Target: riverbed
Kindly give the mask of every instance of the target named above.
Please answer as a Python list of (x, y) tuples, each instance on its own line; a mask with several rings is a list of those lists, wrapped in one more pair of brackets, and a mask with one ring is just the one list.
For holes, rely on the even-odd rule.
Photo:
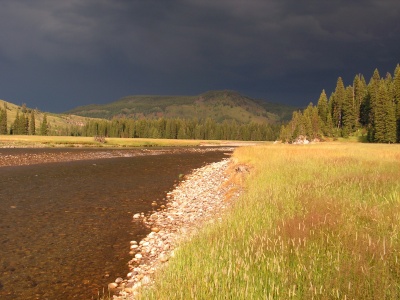
[[(230, 149), (216, 148), (187, 150), (171, 149), (167, 150), (155, 149), (151, 151), (143, 149), (94, 150), (54, 149), (0, 149), (0, 158), (7, 162), (14, 159), (27, 162), (18, 166), (3, 164), (0, 170), (0, 299), (97, 299), (97, 295), (107, 289), (107, 285), (112, 279), (125, 276), (128, 271), (127, 263), (131, 258), (128, 252), (130, 240), (139, 240), (149, 233), (149, 229), (138, 222), (132, 222), (132, 216), (137, 213), (149, 214), (165, 203), (165, 196), (181, 178), (192, 170), (208, 163), (218, 161), (230, 154)], [(43, 159), (57, 156), (64, 159)], [(151, 206), (153, 201), (157, 202), (158, 207)]]

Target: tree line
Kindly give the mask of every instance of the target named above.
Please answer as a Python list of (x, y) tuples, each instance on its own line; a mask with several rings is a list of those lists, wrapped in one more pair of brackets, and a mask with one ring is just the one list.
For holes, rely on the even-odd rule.
[(311, 139), (329, 137), (335, 138), (339, 137), (360, 136), (364, 136), (368, 142), (385, 143), (400, 143), (400, 65), (398, 64), (395, 69), (394, 74), (387, 73), (385, 77), (381, 77), (377, 68), (367, 84), (363, 75), (359, 74), (354, 77), (353, 84), (345, 87), (341, 77), (338, 78), (335, 90), (328, 98), (324, 89), (321, 93), (316, 107), (311, 102), (305, 110), (294, 112), (291, 120), (288, 124), (281, 127), (280, 134), (280, 139), (285, 142), (292, 142), (301, 136)]
[(247, 124), (240, 124), (233, 120), (225, 120), (221, 124), (210, 118), (204, 120), (175, 118), (143, 119), (115, 118), (111, 120), (89, 120), (83, 128), (81, 134), (84, 136), (99, 136), (112, 137), (135, 138), (150, 138), (173, 139), (188, 139), (211, 140), (251, 140), (255, 141), (276, 140), (279, 134), (280, 125), (265, 124), (252, 122)]
[(259, 141), (276, 140), (279, 135), (280, 125), (269, 124), (252, 122), (247, 124), (242, 124), (232, 120), (225, 120), (221, 124), (210, 118), (203, 120), (193, 119), (171, 118), (148, 119), (114, 118), (112, 120), (98, 119), (88, 119), (85, 125), (70, 125), (54, 128), (48, 124), (46, 114), (43, 115), (43, 119), (38, 129), (36, 127), (36, 117), (37, 111), (26, 109), (24, 103), (21, 109), (17, 111), (16, 116), (10, 128), (7, 128), (7, 109), (6, 104), (2, 110), (0, 107), (0, 134), (29, 135), (57, 135), (110, 137), (133, 138), (188, 139), (215, 140), (248, 140)]
[(15, 119), (9, 129), (7, 123), (8, 119), (7, 112), (8, 108), (6, 103), (4, 103), (4, 107), (0, 109), (0, 134), (4, 135), (8, 134), (15, 135), (34, 135), (38, 134), (43, 135), (47, 135), (48, 133), (47, 115), (44, 113), (43, 119), (38, 132), (37, 133), (36, 124), (35, 111), (27, 109), (25, 104), (22, 105), (21, 112), (18, 109)]

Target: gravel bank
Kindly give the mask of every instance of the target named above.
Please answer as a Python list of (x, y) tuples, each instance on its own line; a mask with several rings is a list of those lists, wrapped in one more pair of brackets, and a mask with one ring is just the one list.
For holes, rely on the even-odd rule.
[(114, 296), (115, 299), (134, 299), (141, 287), (151, 285), (154, 279), (153, 275), (155, 271), (168, 261), (181, 241), (189, 239), (205, 222), (213, 222), (217, 220), (229, 204), (225, 199), (230, 187), (227, 183), (229, 175), (226, 171), (231, 162), (230, 158), (220, 161), (195, 170), (172, 191), (167, 193), (168, 203), (161, 211), (157, 211), (147, 217), (142, 214), (137, 214), (132, 217), (135, 222), (143, 222), (151, 229), (151, 233), (141, 241), (131, 241), (130, 253), (133, 257), (129, 264), (129, 272), (126, 279), (120, 278), (109, 284), (109, 291), (119, 292), (119, 296)]

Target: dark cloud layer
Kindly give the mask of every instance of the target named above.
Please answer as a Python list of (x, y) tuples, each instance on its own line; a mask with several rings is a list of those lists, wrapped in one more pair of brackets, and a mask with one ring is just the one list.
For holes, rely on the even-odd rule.
[(0, 98), (19, 104), (24, 102), (33, 107), (58, 112), (83, 104), (109, 102), (130, 94), (196, 94), (212, 89), (234, 89), (250, 96), (288, 104), (303, 105), (317, 100), (321, 89), (333, 89), (338, 76), (342, 76), (346, 84), (350, 84), (355, 74), (362, 73), (369, 79), (374, 69), (378, 68), (382, 75), (393, 70), (400, 61), (400, 3), (396, 0), (357, 0), (353, 1), (241, 0), (87, 0), (5, 0), (0, 2)]

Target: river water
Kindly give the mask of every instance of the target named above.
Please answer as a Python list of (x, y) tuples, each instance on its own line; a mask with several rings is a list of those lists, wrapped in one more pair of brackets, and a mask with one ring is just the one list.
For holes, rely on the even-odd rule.
[[(0, 299), (97, 299), (105, 290), (107, 294), (107, 284), (118, 277), (125, 277), (128, 272), (127, 263), (130, 259), (129, 253), (129, 240), (139, 240), (149, 233), (145, 227), (132, 222), (133, 214), (142, 212), (149, 213), (155, 208), (150, 204), (154, 201), (161, 205), (166, 194), (179, 180), (179, 174), (188, 174), (193, 169), (226, 157), (223, 150), (197, 153), (164, 153), (157, 155), (151, 155), (59, 162), (21, 166), (12, 166), (0, 167)], [(9, 149), (7, 153), (14, 151)]]

